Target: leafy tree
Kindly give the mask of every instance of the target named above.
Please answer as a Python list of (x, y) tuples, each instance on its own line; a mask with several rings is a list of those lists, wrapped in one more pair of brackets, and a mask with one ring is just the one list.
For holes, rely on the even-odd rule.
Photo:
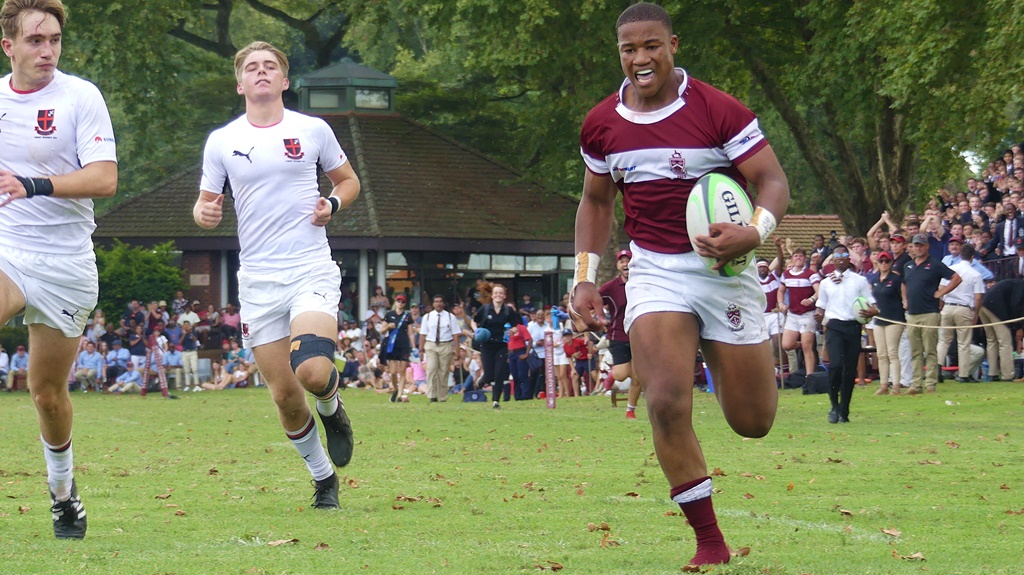
[(150, 301), (157, 300), (168, 300), (175, 292), (186, 288), (181, 269), (175, 263), (176, 253), (173, 241), (157, 245), (150, 249), (137, 246), (129, 246), (116, 239), (110, 249), (96, 248), (96, 252), (100, 286), (98, 307), (112, 317), (121, 312), (130, 300)]

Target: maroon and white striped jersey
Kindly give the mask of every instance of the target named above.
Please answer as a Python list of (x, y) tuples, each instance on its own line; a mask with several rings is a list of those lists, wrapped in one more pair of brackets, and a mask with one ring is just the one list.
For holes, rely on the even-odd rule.
[(806, 266), (799, 272), (793, 272), (792, 269), (787, 269), (783, 272), (781, 282), (787, 289), (789, 312), (796, 314), (802, 314), (815, 309), (814, 303), (807, 307), (801, 303), (805, 299), (812, 297), (814, 294), (814, 284), (821, 282), (821, 277), (808, 266)]
[(764, 279), (759, 277), (759, 281), (766, 298), (766, 303), (765, 312), (771, 312), (777, 307), (778, 293), (778, 289), (780, 285), (780, 277), (776, 271), (771, 271)]
[(745, 188), (747, 182), (736, 167), (768, 145), (754, 114), (735, 98), (687, 75), (683, 69), (676, 68), (682, 79), (678, 99), (668, 106), (654, 112), (636, 112), (624, 106), (623, 94), (630, 81), (625, 80), (617, 93), (608, 97), (591, 110), (584, 121), (580, 136), (581, 152), (588, 169), (599, 175), (610, 175), (623, 195), (625, 230), (631, 239), (643, 248), (660, 253), (683, 253), (692, 251), (685, 220), (686, 203), (691, 189), (699, 178), (710, 172), (722, 173), (732, 178)]

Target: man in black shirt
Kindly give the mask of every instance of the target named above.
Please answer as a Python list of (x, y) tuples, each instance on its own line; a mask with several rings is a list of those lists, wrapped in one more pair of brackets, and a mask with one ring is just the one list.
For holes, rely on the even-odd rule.
[[(937, 354), (938, 332), (937, 328), (940, 324), (940, 298), (957, 287), (961, 282), (960, 276), (940, 261), (929, 258), (929, 240), (927, 234), (919, 233), (914, 236), (908, 250), (913, 259), (903, 267), (904, 285), (903, 297), (908, 326), (907, 331), (910, 344), (913, 369), (913, 377), (909, 394), (918, 394), (922, 392), (922, 380), (925, 380), (926, 391), (933, 393), (937, 384), (939, 367)], [(949, 279), (949, 284), (939, 287), (941, 279)], [(927, 368), (926, 376), (923, 369), (926, 364)]]
[(892, 249), (893, 261), (892, 272), (903, 275), (904, 266), (912, 259), (906, 249), (906, 241), (905, 236), (898, 232), (891, 235), (890, 240), (890, 245)]
[[(1006, 279), (998, 282), (985, 294), (979, 315), (982, 323), (995, 323), (1023, 316), (1024, 309), (1024, 279)], [(1014, 369), (1012, 354), (1014, 347), (1014, 324), (1004, 324), (984, 328), (990, 374), (998, 374), (999, 379), (1005, 381), (1013, 381)]]

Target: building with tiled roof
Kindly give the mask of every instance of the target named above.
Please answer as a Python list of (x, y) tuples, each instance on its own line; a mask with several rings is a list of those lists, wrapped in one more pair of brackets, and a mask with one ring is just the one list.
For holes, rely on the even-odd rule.
[[(346, 60), (298, 79), (296, 83), (300, 111), (325, 118), (334, 131), (361, 179), (361, 193), (356, 202), (333, 218), (327, 229), (329, 241), (346, 278), (346, 290), (360, 294), (354, 305), (365, 311), (373, 286), (386, 284), (389, 292), (408, 292), (416, 302), (425, 294), (444, 293), (451, 300), (465, 295), (479, 277), (505, 282), (515, 295), (532, 294), (534, 301), (550, 302), (563, 292), (572, 270), (573, 224), (577, 202), (569, 196), (546, 190), (511, 168), (393, 111), (395, 78)], [(239, 246), (230, 195), (225, 199), (223, 223), (211, 231), (195, 226), (191, 213), (197, 195), (202, 165), (196, 164), (122, 203), (98, 219), (94, 238), (101, 244), (117, 239), (127, 243), (147, 245), (173, 240), (181, 251), (190, 298), (221, 304), (237, 300), (236, 272)], [(331, 186), (326, 176), (321, 176), (321, 194), (329, 193)]]
[[(787, 214), (779, 224), (772, 236), (791, 239), (794, 248), (810, 249), (815, 235), (820, 234), (824, 236), (827, 243), (833, 230), (839, 237), (845, 234), (843, 225), (838, 215), (815, 215)], [(769, 241), (757, 249), (756, 253), (758, 257), (770, 260), (774, 258), (776, 254), (774, 243)]]

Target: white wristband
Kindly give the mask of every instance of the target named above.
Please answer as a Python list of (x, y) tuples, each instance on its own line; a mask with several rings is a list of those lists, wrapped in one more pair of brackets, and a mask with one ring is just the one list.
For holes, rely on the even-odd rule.
[(768, 210), (761, 207), (757, 207), (753, 214), (750, 225), (757, 230), (762, 244), (769, 238), (777, 226), (777, 222), (775, 216)]
[(596, 283), (597, 272), (601, 257), (597, 254), (588, 252), (581, 252), (576, 255), (575, 266), (574, 285), (584, 282)]

